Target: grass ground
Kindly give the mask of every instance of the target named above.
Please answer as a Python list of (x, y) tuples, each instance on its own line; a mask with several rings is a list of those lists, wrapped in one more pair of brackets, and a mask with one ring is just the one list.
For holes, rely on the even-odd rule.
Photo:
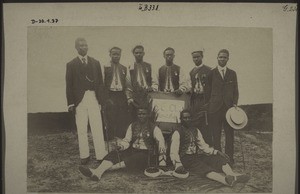
[[(67, 132), (38, 135), (29, 135), (28, 142), (27, 186), (28, 192), (67, 192), (71, 193), (88, 192), (97, 192), (102, 193), (113, 192), (127, 193), (172, 192), (196, 192), (219, 193), (240, 192), (244, 193), (251, 192), (272, 192), (272, 132), (264, 133), (244, 130), (235, 133), (235, 161), (234, 170), (238, 172), (243, 172), (251, 176), (250, 182), (243, 184), (238, 184), (231, 188), (207, 179), (198, 177), (192, 174), (185, 180), (168, 177), (149, 178), (142, 174), (143, 173), (128, 171), (124, 169), (113, 171), (109, 171), (104, 174), (100, 182), (94, 182), (81, 175), (78, 170), (79, 162), (77, 135), (71, 132)], [(93, 148), (91, 148), (92, 162), (88, 165), (91, 167), (96, 167)]]

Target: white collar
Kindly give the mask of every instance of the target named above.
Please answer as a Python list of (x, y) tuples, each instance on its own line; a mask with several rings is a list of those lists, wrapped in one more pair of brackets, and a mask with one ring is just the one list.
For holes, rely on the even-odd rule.
[(83, 56), (82, 56), (78, 54), (79, 60), (80, 58), (81, 62), (84, 57), (87, 63), (87, 55)]
[(195, 68), (198, 68), (196, 69), (203, 67), (204, 66), (203, 62), (201, 65), (197, 66), (195, 64)]
[(221, 67), (219, 64), (217, 67), (220, 73), (223, 69), (225, 74), (226, 71), (227, 69), (227, 66)]

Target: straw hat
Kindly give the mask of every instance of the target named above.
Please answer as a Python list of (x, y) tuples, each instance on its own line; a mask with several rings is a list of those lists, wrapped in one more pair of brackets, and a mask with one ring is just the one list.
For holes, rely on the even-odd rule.
[(229, 125), (234, 129), (240, 129), (244, 128), (247, 124), (248, 120), (248, 118), (246, 114), (241, 108), (237, 107), (231, 107), (226, 113), (226, 119)]

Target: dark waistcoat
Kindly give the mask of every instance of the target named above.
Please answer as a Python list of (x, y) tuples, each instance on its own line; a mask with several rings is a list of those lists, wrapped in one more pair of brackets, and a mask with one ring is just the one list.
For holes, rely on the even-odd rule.
[(154, 145), (155, 141), (154, 138), (153, 133), (155, 126), (156, 125), (150, 122), (142, 126), (139, 122), (134, 122), (132, 125), (132, 143), (134, 143), (140, 136), (141, 130), (142, 132), (142, 137), (144, 141), (146, 146), (148, 149), (152, 149)]
[[(180, 135), (180, 141), (179, 154), (180, 156), (184, 156), (185, 155), (188, 148), (191, 143), (196, 143), (197, 132), (197, 128), (191, 128), (187, 129), (182, 126), (182, 128), (178, 129), (178, 131)], [(191, 141), (194, 140), (193, 142)]]
[[(146, 82), (146, 85), (150, 87), (152, 84), (152, 79), (151, 74), (152, 76), (151, 71), (152, 71), (151, 67), (151, 64), (144, 62), (143, 62), (139, 65), (141, 65), (142, 71), (144, 74)], [(132, 84), (134, 87), (138, 86), (137, 75), (138, 77), (138, 64), (135, 63), (134, 66), (134, 68), (130, 70), (130, 75)]]
[[(179, 88), (179, 83), (180, 67), (177, 65), (174, 64), (170, 66), (171, 70), (171, 80), (174, 90), (180, 89)], [(159, 70), (159, 90), (163, 92), (166, 87), (166, 78), (167, 70), (168, 66), (164, 65)]]
[[(107, 90), (109, 90), (113, 80), (113, 76), (114, 70), (112, 67), (113, 66), (108, 66), (104, 67), (104, 83)], [(124, 66), (120, 64), (118, 66), (119, 75), (121, 83), (123, 90), (124, 90), (126, 86), (126, 82), (127, 68)]]

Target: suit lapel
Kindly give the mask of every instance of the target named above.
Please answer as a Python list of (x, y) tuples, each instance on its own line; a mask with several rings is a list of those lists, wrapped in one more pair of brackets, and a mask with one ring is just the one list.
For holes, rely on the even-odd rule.
[(88, 55), (88, 65), (91, 65), (93, 70), (93, 74), (94, 78), (93, 78), (95, 81), (96, 83), (97, 77), (98, 79), (97, 72), (98, 72), (96, 68), (96, 65), (95, 64), (90, 61), (92, 61), (90, 57)]
[(230, 73), (230, 69), (228, 68), (227, 67), (226, 72), (224, 77), (224, 81), (227, 81), (228, 78)]
[(78, 58), (80, 57), (76, 57), (75, 66), (76, 71), (79, 76), (82, 77), (84, 72), (83, 71), (83, 66), (82, 61)]
[(224, 81), (217, 67), (215, 69), (215, 73), (219, 80), (223, 82)]

